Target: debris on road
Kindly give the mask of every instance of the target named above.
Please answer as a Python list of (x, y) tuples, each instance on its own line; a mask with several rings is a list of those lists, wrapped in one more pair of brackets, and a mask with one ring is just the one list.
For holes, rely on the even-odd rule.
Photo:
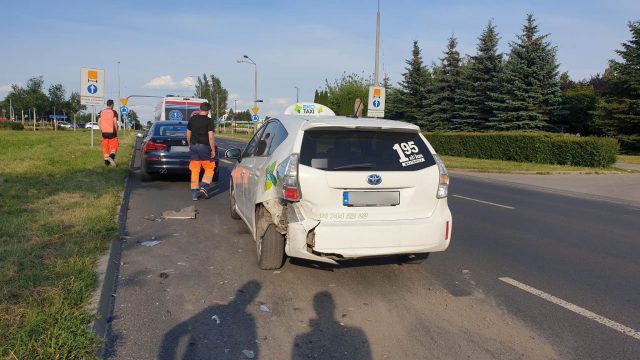
[(161, 241), (151, 240), (150, 241), (146, 241), (141, 243), (141, 245), (148, 247), (151, 247), (156, 245), (160, 243), (161, 243)]
[(195, 219), (196, 217), (196, 210), (194, 205), (187, 207), (182, 209), (178, 211), (169, 210), (162, 212), (162, 217), (166, 219)]
[(261, 312), (271, 312), (271, 311), (268, 306), (267, 306), (263, 304), (259, 306), (259, 308)]
[(216, 321), (216, 324), (220, 324), (221, 321), (220, 320), (218, 316), (219, 315), (215, 315), (211, 317), (211, 319)]
[(167, 279), (169, 276), (169, 274), (165, 272), (161, 272), (159, 275), (159, 277), (163, 279)]
[(250, 350), (242, 350), (242, 352), (247, 358), (252, 359), (255, 357), (255, 352)]
[(212, 302), (214, 303), (212, 304), (219, 305), (228, 305), (228, 303), (223, 301), (216, 300)]
[(145, 220), (154, 221), (162, 221), (162, 219), (161, 219), (155, 215), (153, 213), (152, 215), (148, 215), (144, 217)]
[(275, 274), (279, 274), (282, 272), (279, 270), (277, 270), (272, 272)]

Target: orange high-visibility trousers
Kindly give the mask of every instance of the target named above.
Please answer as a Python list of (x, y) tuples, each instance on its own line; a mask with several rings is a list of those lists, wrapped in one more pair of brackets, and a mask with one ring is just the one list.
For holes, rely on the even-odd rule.
[(214, 174), (215, 165), (214, 161), (209, 160), (201, 161), (191, 160), (189, 166), (191, 173), (191, 189), (199, 189), (199, 180), (201, 167), (204, 168), (204, 175), (202, 180), (204, 183), (211, 184)]
[(118, 149), (119, 143), (118, 139), (116, 136), (115, 138), (109, 139), (102, 138), (101, 142), (104, 156), (105, 160), (106, 159), (108, 158), (110, 154), (116, 154)]

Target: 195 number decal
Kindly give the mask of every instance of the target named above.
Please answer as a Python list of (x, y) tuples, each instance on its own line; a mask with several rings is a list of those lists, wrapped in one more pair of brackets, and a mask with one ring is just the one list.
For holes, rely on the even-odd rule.
[(422, 154), (419, 154), (419, 149), (413, 140), (408, 142), (394, 144), (393, 148), (398, 154), (399, 158), (399, 162), (404, 166), (412, 165), (417, 163), (424, 162), (425, 160)]

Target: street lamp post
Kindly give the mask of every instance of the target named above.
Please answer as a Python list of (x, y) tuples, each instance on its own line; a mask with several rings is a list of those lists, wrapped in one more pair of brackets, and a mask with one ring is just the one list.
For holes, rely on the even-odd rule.
[[(196, 89), (196, 95), (199, 99), (201, 97), (202, 89), (201, 89), (197, 86), (197, 82), (194, 82), (194, 86)], [(192, 75), (188, 75), (185, 77), (190, 78), (194, 78), (199, 79), (199, 76)]]
[(296, 90), (296, 103), (300, 102), (299, 101), (299, 88), (298, 86), (294, 86), (294, 87)]
[(237, 60), (237, 63), (246, 63), (254, 65), (254, 107), (257, 107), (257, 79), (257, 65), (254, 60), (253, 60), (249, 57), (247, 55), (243, 55), (243, 58), (247, 60)]

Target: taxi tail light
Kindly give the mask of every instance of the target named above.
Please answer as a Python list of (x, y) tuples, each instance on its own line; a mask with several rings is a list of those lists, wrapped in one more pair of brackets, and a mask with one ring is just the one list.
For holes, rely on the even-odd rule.
[(289, 201), (296, 202), (300, 200), (301, 196), (298, 177), (298, 172), (299, 154), (291, 154), (286, 161), (286, 169), (283, 178), (283, 191), (282, 195), (285, 200)]
[(148, 141), (144, 147), (142, 152), (151, 151), (163, 150), (167, 149), (167, 145), (156, 143), (152, 141)]
[(450, 229), (450, 225), (449, 221), (446, 221), (445, 238), (445, 240), (449, 240)]
[(436, 197), (439, 199), (446, 198), (448, 195), (449, 179), (448, 172), (444, 163), (437, 154), (432, 154), (435, 160), (438, 167), (439, 173), (439, 182)]

